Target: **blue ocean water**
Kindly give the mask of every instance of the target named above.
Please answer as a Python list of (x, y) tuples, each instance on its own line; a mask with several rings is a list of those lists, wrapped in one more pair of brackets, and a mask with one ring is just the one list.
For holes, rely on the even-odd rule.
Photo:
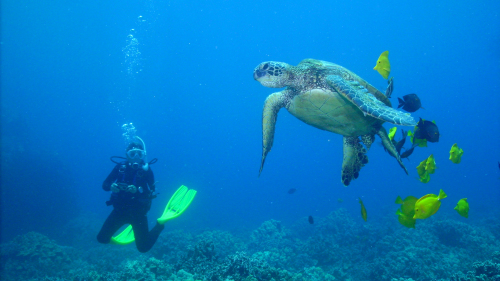
[[(471, 225), (488, 218), (498, 218), (500, 198), (500, 146), (500, 98), (497, 94), (500, 90), (500, 1), (426, 1), (409, 3), (398, 1), (155, 1), (14, 1), (2, 1), (1, 73), (2, 153), (1, 243), (31, 231), (57, 236), (61, 228), (78, 215), (92, 213), (103, 221), (111, 211), (104, 203), (110, 195), (101, 189), (102, 182), (114, 166), (108, 159), (114, 155), (123, 156), (126, 146), (122, 138), (121, 125), (132, 122), (147, 145), (149, 158), (159, 158), (153, 167), (160, 194), (149, 213), (152, 224), (176, 188), (183, 183), (199, 192), (188, 212), (171, 223), (170, 229), (218, 229), (232, 231), (255, 229), (266, 220), (273, 219), (290, 225), (309, 216), (324, 217), (341, 207), (361, 221), (358, 198), (362, 199), (368, 211), (369, 223), (374, 225), (397, 210), (394, 200), (398, 196), (437, 194), (441, 188), (448, 194), (436, 216), (448, 216)], [(261, 118), (265, 97), (279, 90), (262, 87), (252, 76), (254, 68), (263, 61), (280, 61), (295, 65), (307, 57), (338, 63), (354, 72), (382, 91), (388, 83), (373, 69), (378, 55), (388, 49), (395, 86), (391, 101), (396, 107), (398, 97), (417, 92), (424, 108), (411, 115), (418, 119), (435, 120), (441, 133), (440, 141), (418, 149), (405, 162), (409, 175), (382, 149), (379, 137), (368, 153), (369, 163), (360, 171), (360, 177), (344, 188), (340, 180), (342, 157), (342, 137), (307, 125), (284, 110), (279, 112), (273, 149), (268, 155), (262, 175), (258, 177), (262, 145)], [(431, 154), (435, 156), (438, 168), (428, 184), (419, 182), (415, 167)], [(471, 208), (468, 219), (459, 217), (453, 209), (460, 198), (468, 198)], [(457, 165), (448, 160), (450, 148), (456, 142), (465, 152), (461, 163)], [(298, 189), (292, 196), (286, 192), (291, 188)]]

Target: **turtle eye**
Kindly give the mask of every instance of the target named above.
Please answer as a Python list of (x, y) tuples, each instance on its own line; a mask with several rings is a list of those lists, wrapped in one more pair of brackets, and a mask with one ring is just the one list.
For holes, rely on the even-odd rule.
[(264, 64), (265, 65), (261, 68), (264, 70), (267, 70), (269, 67), (269, 63), (268, 63)]

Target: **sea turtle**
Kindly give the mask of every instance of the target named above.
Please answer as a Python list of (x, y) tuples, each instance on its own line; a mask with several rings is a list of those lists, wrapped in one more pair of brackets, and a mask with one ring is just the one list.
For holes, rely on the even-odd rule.
[[(392, 91), (392, 81), (390, 81), (385, 95), (357, 75), (343, 67), (329, 62), (312, 59), (307, 59), (294, 66), (281, 62), (270, 61), (259, 64), (254, 71), (254, 78), (264, 86), (274, 88), (286, 87), (283, 91), (274, 93), (267, 97), (264, 106), (262, 118), (263, 140), (263, 151), (259, 176), (262, 171), (266, 156), (272, 147), (278, 111), (284, 107), (294, 116), (306, 123), (320, 129), (343, 135), (343, 146), (342, 183), (346, 186), (359, 176), (359, 171), (368, 161), (366, 153), (375, 139), (375, 134), (379, 135), (382, 140), (383, 145), (392, 156), (396, 158), (402, 168), (408, 173), (400, 157), (382, 125), (385, 122), (406, 126), (413, 126), (417, 124), (410, 115), (392, 108), (388, 97)], [(360, 144), (360, 138), (366, 148)]]

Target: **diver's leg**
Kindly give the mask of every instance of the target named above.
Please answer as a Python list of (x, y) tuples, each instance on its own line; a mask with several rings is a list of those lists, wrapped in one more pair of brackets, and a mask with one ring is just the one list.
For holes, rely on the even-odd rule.
[(148, 232), (148, 224), (147, 217), (144, 213), (144, 215), (137, 215), (134, 219), (132, 223), (131, 223), (133, 228), (136, 244), (137, 249), (142, 253), (149, 251), (156, 242), (160, 234), (165, 226), (158, 223)]
[(109, 243), (111, 238), (115, 232), (119, 230), (119, 228), (125, 224), (126, 222), (126, 218), (123, 213), (118, 211), (114, 208), (113, 210), (108, 217), (104, 223), (97, 237), (98, 242), (101, 243), (105, 244)]

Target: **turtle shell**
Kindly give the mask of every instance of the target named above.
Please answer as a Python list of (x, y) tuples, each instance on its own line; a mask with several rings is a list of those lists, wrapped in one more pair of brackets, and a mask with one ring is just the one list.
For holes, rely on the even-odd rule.
[(307, 77), (301, 87), (289, 88), (290, 102), (287, 109), (294, 116), (306, 123), (317, 128), (346, 136), (358, 136), (370, 134), (374, 134), (384, 121), (365, 114), (354, 104), (343, 95), (328, 85), (326, 78), (331, 75), (336, 75), (348, 81), (356, 81), (368, 90), (367, 94), (371, 94), (386, 105), (391, 106), (390, 102), (387, 97), (360, 77), (341, 66), (328, 62), (310, 59), (306, 59), (296, 66), (307, 74), (303, 77)]

